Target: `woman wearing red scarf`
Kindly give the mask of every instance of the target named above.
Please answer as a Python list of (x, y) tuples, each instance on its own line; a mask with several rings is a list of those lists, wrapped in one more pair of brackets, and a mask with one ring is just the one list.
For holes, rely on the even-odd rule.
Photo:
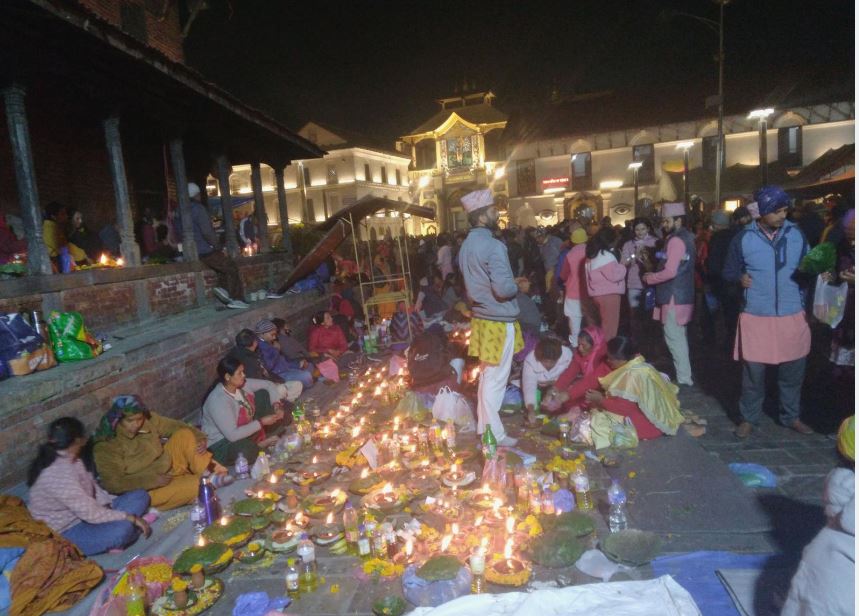
[(612, 370), (605, 361), (606, 353), (606, 342), (602, 329), (596, 326), (588, 326), (581, 331), (578, 338), (578, 344), (571, 363), (567, 369), (560, 376), (554, 387), (557, 392), (557, 397), (563, 404), (564, 410), (569, 410), (577, 406), (585, 406), (585, 395), (588, 390), (599, 387), (599, 378), (608, 374)]

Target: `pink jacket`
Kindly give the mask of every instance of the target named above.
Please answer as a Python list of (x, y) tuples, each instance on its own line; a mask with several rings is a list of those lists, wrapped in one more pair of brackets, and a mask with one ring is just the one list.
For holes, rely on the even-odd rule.
[(587, 259), (585, 263), (585, 269), (588, 293), (592, 297), (614, 294), (623, 294), (625, 290), (626, 267), (620, 264), (612, 253), (602, 250), (594, 259)]
[(570, 249), (567, 253), (560, 274), (560, 278), (565, 282), (565, 298), (570, 299), (580, 299), (584, 293), (583, 287), (585, 252), (585, 244), (579, 244)]

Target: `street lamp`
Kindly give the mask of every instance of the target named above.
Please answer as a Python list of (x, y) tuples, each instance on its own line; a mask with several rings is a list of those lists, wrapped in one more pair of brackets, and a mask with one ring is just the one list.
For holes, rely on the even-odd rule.
[(627, 168), (633, 170), (633, 184), (634, 188), (633, 205), (633, 210), (637, 218), (639, 215), (639, 209), (638, 205), (639, 195), (639, 176), (638, 178), (639, 170), (643, 164), (640, 160), (629, 164)]
[(767, 118), (774, 113), (774, 108), (766, 108), (751, 111), (747, 118), (752, 120), (757, 119), (759, 123), (759, 163), (761, 171), (761, 187), (766, 186), (768, 182), (768, 173), (767, 166), (768, 162), (767, 143)]
[(684, 157), (683, 177), (684, 189), (684, 202), (687, 212), (690, 204), (689, 177), (689, 149), (694, 145), (694, 141), (685, 141), (677, 144), (676, 149), (683, 151)]

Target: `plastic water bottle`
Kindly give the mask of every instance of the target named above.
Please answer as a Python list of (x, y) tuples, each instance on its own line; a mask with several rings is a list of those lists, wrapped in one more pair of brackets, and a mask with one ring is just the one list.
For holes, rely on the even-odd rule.
[(357, 550), (357, 545), (359, 537), (358, 516), (357, 512), (351, 503), (347, 502), (343, 512), (343, 523), (345, 534), (345, 538), (351, 549)]
[(300, 589), (302, 593), (311, 592), (316, 588), (318, 578), (317, 573), (317, 565), (315, 557), (315, 546), (308, 537), (307, 533), (303, 533), (297, 547), (297, 554), (302, 560), (300, 580)]
[(68, 273), (72, 271), (72, 259), (68, 247), (64, 246), (60, 248), (59, 255), (59, 264), (61, 273)]
[(285, 577), (286, 587), (288, 596), (294, 600), (300, 596), (300, 578), (298, 570), (296, 566), (294, 557), (287, 560), (287, 565)]
[(610, 508), (608, 520), (609, 528), (612, 533), (628, 529), (628, 520), (626, 510), (626, 494), (618, 480), (613, 480), (611, 485), (607, 493)]
[(205, 509), (199, 501), (194, 503), (190, 512), (190, 520), (193, 528), (196, 535), (199, 535), (206, 528), (206, 513)]
[(146, 589), (143, 577), (138, 568), (134, 573), (130, 575), (130, 580), (128, 594), (126, 600), (126, 616), (146, 616), (146, 607), (145, 603), (146, 595)]
[(589, 478), (587, 472), (583, 456), (580, 456), (573, 478), (574, 482), (575, 498), (578, 509), (584, 511), (592, 509), (593, 504), (590, 492)]
[(247, 459), (243, 453), (240, 451), (236, 459), (234, 469), (235, 469), (236, 477), (239, 479), (245, 479), (249, 477), (249, 463)]
[(446, 446), (450, 451), (454, 451), (456, 447), (456, 432), (455, 425), (453, 419), (450, 418), (446, 420)]
[(270, 474), (270, 466), (267, 455), (262, 451), (260, 451), (251, 469), (251, 477), (256, 480), (259, 480), (264, 478)]

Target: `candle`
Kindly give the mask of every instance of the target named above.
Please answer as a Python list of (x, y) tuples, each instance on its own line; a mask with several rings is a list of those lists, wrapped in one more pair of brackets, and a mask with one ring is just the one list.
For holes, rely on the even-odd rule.
[(269, 479), (269, 482), (272, 484), (276, 484), (278, 480), (278, 479), (275, 473), (272, 473)]
[(482, 550), (478, 548), (470, 557), (469, 564), (473, 575), (483, 575), (485, 571), (485, 556)]
[(227, 516), (222, 516), (220, 520), (221, 527), (222, 526), (227, 526), (229, 522), (229, 520)]

